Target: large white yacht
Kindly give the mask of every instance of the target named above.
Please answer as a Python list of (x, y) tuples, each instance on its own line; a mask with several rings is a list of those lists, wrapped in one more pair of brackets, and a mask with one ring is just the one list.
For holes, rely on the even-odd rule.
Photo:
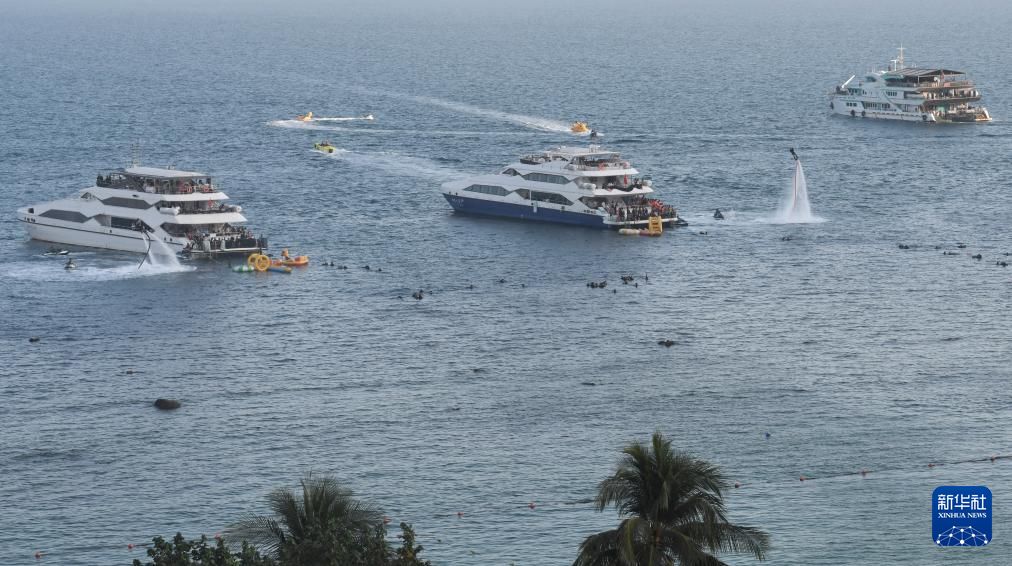
[(79, 191), (77, 196), (22, 208), (17, 211), (18, 220), (24, 224), (31, 238), (43, 241), (88, 247), (143, 253), (148, 253), (152, 241), (162, 241), (172, 252), (183, 252), (206, 256), (227, 253), (246, 253), (267, 247), (266, 238), (256, 236), (241, 225), (246, 222), (240, 207), (226, 204), (228, 198), (208, 175), (195, 172), (135, 166), (100, 172), (93, 186)]
[(830, 93), (830, 107), (834, 113), (857, 117), (927, 122), (986, 122), (992, 120), (986, 108), (970, 104), (981, 100), (981, 93), (962, 71), (939, 68), (923, 68), (905, 65), (904, 50), (901, 46), (898, 58), (891, 60), (888, 69), (873, 72), (861, 78), (853, 76)]
[(446, 183), (441, 186), (444, 197), (457, 212), (607, 228), (647, 228), (650, 216), (660, 216), (665, 226), (685, 225), (674, 207), (663, 203), (655, 198), (651, 180), (643, 176), (616, 152), (604, 150), (595, 144), (588, 147), (559, 147), (537, 154), (525, 155), (499, 172)]

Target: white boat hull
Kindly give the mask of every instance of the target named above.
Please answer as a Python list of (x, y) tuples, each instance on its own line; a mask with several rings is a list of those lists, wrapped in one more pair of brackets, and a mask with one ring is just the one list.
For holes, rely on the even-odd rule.
[(914, 122), (919, 122), (932, 123), (937, 122), (936, 116), (930, 112), (911, 112), (876, 110), (871, 110), (849, 107), (845, 106), (844, 102), (840, 101), (833, 101), (832, 112), (835, 114), (858, 118), (881, 119)]
[[(58, 220), (47, 220), (47, 223), (33, 222), (21, 219), (30, 237), (35, 240), (54, 243), (93, 248), (141, 253), (146, 253), (149, 245), (142, 232), (100, 226), (96, 227), (76, 223), (72, 226), (64, 225)], [(169, 238), (164, 241), (175, 251), (181, 251), (185, 245), (185, 241), (181, 239), (173, 239)], [(148, 237), (155, 238), (153, 234)]]

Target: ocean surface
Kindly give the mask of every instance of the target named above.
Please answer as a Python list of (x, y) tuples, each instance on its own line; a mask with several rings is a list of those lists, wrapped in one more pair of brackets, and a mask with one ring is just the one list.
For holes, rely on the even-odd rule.
[[(634, 3), (296, 3), (274, 8), (153, 3), (4, 5), (0, 20), (0, 420), (0, 563), (74, 565), (128, 565), (154, 535), (212, 535), (248, 513), (265, 512), (265, 494), (310, 470), (335, 474), (394, 520), (413, 522), (425, 555), (438, 565), (569, 565), (585, 535), (618, 525), (618, 515), (591, 508), (596, 485), (614, 469), (622, 447), (660, 430), (680, 448), (717, 463), (740, 487), (726, 496), (732, 521), (764, 528), (773, 536), (769, 565), (1012, 563), (1012, 321), (1012, 270), (995, 264), (1012, 252), (1012, 51), (1012, 7), (1005, 3), (867, 2)], [(310, 255), (315, 265), (287, 276), (230, 273), (225, 262), (184, 262), (181, 269), (136, 269), (136, 255), (79, 250), (77, 272), (67, 273), (15, 222), (16, 207), (72, 195), (104, 169), (133, 161), (210, 172), (272, 246)], [(676, 204), (691, 225), (654, 240), (592, 230), (454, 215), (437, 190), (445, 180), (496, 170), (522, 153), (587, 141), (564, 132), (566, 123), (583, 118), (654, 181), (661, 198)], [(851, 75), (884, 66), (902, 41), (909, 61), (966, 69), (979, 84), (995, 122), (984, 125), (922, 126), (831, 117), (826, 92)], [(994, 496), (994, 544), (972, 551), (936, 548), (931, 534), (932, 490), (942, 484), (989, 486)], [(825, 222), (787, 225), (772, 222), (794, 168), (786, 148), (796, 147), (804, 162), (812, 211)], [(375, 115), (376, 121), (291, 122), (309, 110), (320, 116)], [(150, 405), (157, 396), (179, 398), (181, 410), (161, 413)], [(326, 139), (341, 149), (331, 156), (314, 153), (311, 143)], [(350, 266), (347, 270), (319, 266), (319, 259)]]

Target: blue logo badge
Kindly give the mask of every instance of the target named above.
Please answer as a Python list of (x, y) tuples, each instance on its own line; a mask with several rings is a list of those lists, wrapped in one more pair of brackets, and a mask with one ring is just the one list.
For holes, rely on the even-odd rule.
[(932, 526), (934, 542), (940, 546), (985, 546), (991, 543), (992, 527), (992, 495), (990, 490), (983, 486), (940, 486), (934, 490), (932, 497)]

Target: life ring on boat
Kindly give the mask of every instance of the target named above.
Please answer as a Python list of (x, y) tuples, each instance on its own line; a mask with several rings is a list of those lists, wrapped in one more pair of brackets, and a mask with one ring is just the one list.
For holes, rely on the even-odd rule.
[(852, 117), (856, 116), (856, 111), (852, 109), (850, 112), (850, 114)]
[(255, 253), (248, 255), (247, 262), (247, 264), (252, 267), (255, 266), (257, 260), (261, 254)]
[(927, 121), (927, 116), (926, 114), (922, 114), (921, 117), (922, 117), (922, 121)]

